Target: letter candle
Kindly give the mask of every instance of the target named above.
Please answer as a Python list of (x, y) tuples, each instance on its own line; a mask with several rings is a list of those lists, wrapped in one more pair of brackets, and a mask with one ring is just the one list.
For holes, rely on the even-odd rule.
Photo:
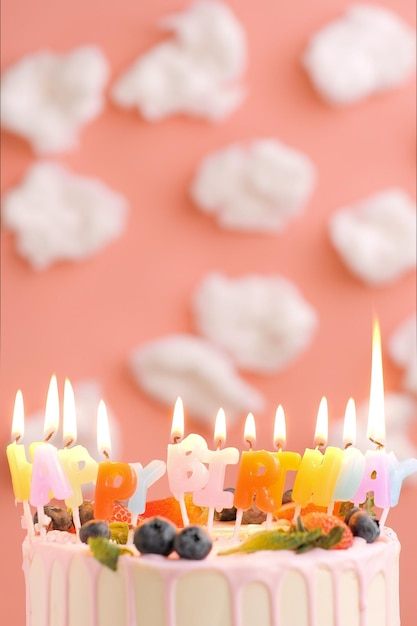
[(104, 402), (101, 400), (98, 407), (97, 424), (97, 443), (99, 452), (105, 456), (105, 461), (99, 462), (95, 492), (94, 515), (95, 519), (101, 519), (106, 520), (111, 518), (113, 513), (113, 503), (117, 500), (126, 500), (130, 498), (135, 491), (137, 482), (136, 474), (132, 466), (127, 463), (121, 462), (114, 462), (110, 460), (111, 447), (111, 443), (107, 412)]
[[(159, 460), (152, 460), (145, 468), (138, 462), (130, 464), (136, 474), (137, 480), (137, 486), (135, 491), (129, 500), (127, 507), (131, 514), (131, 526), (136, 527), (138, 515), (144, 513), (146, 506), (146, 498), (148, 488), (160, 479), (166, 473), (166, 462)], [(129, 538), (133, 540), (133, 536)]]
[(378, 323), (375, 319), (373, 330), (371, 378), (367, 435), (369, 440), (377, 446), (376, 450), (368, 450), (365, 454), (365, 467), (362, 481), (354, 498), (354, 502), (364, 502), (368, 491), (373, 491), (375, 505), (384, 509), (380, 521), (380, 526), (383, 527), (391, 504), (388, 459), (384, 448), (385, 438), (385, 424), (384, 391), (380, 330)]
[(252, 413), (249, 413), (246, 420), (244, 433), (244, 437), (249, 446), (249, 450), (242, 453), (236, 485), (234, 500), (234, 504), (237, 509), (236, 520), (234, 532), (234, 539), (238, 537), (243, 515), (243, 510), (251, 508), (254, 498), (259, 509), (267, 513), (272, 512), (277, 508), (276, 503), (272, 496), (271, 491), (278, 477), (279, 471), (279, 462), (274, 454), (264, 450), (254, 451), (253, 446), (256, 439), (256, 431), (254, 418)]
[(64, 386), (63, 419), (63, 431), (64, 449), (58, 450), (58, 455), (70, 483), (72, 490), (72, 495), (64, 499), (67, 506), (71, 507), (75, 530), (78, 538), (80, 526), (79, 507), (83, 501), (82, 485), (87, 483), (96, 481), (98, 468), (98, 464), (89, 454), (86, 448), (80, 445), (72, 446), (76, 441), (77, 437), (76, 411), (74, 393), (70, 381), (66, 378)]
[[(287, 471), (296, 471), (300, 465), (301, 459), (301, 455), (295, 452), (283, 451), (286, 444), (286, 423), (284, 410), (281, 404), (279, 405), (276, 412), (274, 426), (274, 445), (278, 451), (275, 455), (279, 462), (279, 466), (280, 466), (278, 478), (273, 488), (273, 495), (274, 499), (277, 503), (277, 507), (282, 506), (282, 501)], [(272, 513), (267, 514), (272, 518)]]
[(6, 452), (12, 480), (12, 485), (16, 502), (22, 503), (23, 507), (23, 519), (30, 538), (34, 536), (33, 520), (29, 504), (32, 466), (27, 460), (24, 445), (18, 443), (24, 434), (24, 405), (22, 392), (18, 390), (15, 399), (12, 424), (12, 442), (7, 447)]
[(170, 490), (179, 503), (184, 526), (190, 524), (185, 504), (185, 492), (200, 490), (208, 483), (208, 469), (203, 463), (207, 458), (208, 447), (204, 438), (196, 434), (191, 434), (182, 440), (184, 429), (184, 414), (182, 401), (179, 397), (175, 403), (171, 432), (172, 444), (168, 444), (167, 455), (167, 471)]
[(354, 447), (356, 439), (356, 408), (353, 398), (349, 398), (346, 406), (344, 423), (343, 436), (344, 447), (342, 465), (336, 483), (333, 499), (337, 501), (353, 501), (362, 479), (365, 465), (365, 457), (359, 449)]
[(223, 490), (226, 465), (232, 465), (238, 463), (239, 459), (239, 452), (236, 448), (230, 447), (222, 449), (224, 443), (226, 438), (226, 420), (224, 411), (221, 407), (218, 412), (215, 423), (214, 440), (218, 448), (214, 451), (207, 450), (208, 474), (208, 481), (205, 487), (193, 493), (193, 500), (195, 504), (209, 507), (207, 528), (210, 533), (212, 529), (215, 509), (219, 511), (225, 508), (231, 508), (233, 504), (233, 493)]
[(33, 461), (30, 501), (31, 505), (37, 507), (38, 521), (41, 534), (44, 538), (46, 534), (45, 527), (48, 523), (48, 519), (44, 512), (44, 506), (51, 500), (50, 495), (59, 499), (63, 499), (71, 496), (72, 490), (59, 458), (57, 448), (48, 442), (54, 437), (59, 425), (59, 397), (56, 377), (52, 376), (49, 387), (45, 411), (44, 432), (44, 442), (36, 442), (31, 444), (30, 451)]
[(293, 493), (293, 499), (296, 503), (295, 518), (299, 515), (302, 507), (306, 506), (311, 501), (319, 506), (331, 508), (333, 501), (333, 495), (337, 478), (343, 458), (342, 449), (334, 447), (327, 447), (324, 454), (319, 450), (327, 444), (328, 430), (328, 413), (327, 400), (324, 396), (320, 403), (317, 419), (315, 435), (316, 449), (306, 449), (303, 456), (294, 482)]

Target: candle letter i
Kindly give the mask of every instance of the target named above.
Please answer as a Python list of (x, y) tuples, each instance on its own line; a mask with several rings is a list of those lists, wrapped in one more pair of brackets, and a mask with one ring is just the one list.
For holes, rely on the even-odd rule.
[(49, 387), (45, 411), (44, 432), (44, 442), (37, 442), (30, 445), (30, 452), (33, 457), (33, 464), (30, 497), (30, 503), (37, 508), (38, 518), (41, 534), (45, 536), (45, 528), (49, 519), (45, 516), (43, 507), (50, 501), (50, 495), (59, 499), (67, 498), (72, 494), (72, 490), (61, 464), (56, 447), (49, 443), (57, 431), (59, 423), (59, 400), (56, 376), (52, 376)]
[(94, 516), (97, 519), (106, 520), (111, 519), (113, 512), (113, 505), (116, 500), (127, 500), (132, 496), (135, 491), (137, 483), (137, 478), (133, 467), (127, 463), (110, 461), (111, 445), (107, 413), (103, 400), (101, 400), (98, 407), (97, 426), (97, 443), (99, 452), (103, 454), (106, 460), (99, 463), (95, 491)]
[(23, 514), (26, 528), (30, 537), (33, 537), (34, 533), (33, 522), (29, 504), (32, 466), (27, 460), (24, 445), (18, 443), (23, 436), (24, 432), (24, 405), (22, 392), (19, 390), (16, 395), (14, 407), (12, 426), (12, 436), (13, 442), (7, 446), (7, 457), (11, 475), (15, 501), (23, 503)]
[(72, 509), (72, 513), (75, 530), (78, 536), (80, 526), (79, 507), (83, 501), (83, 495), (81, 486), (90, 482), (95, 482), (98, 469), (98, 464), (89, 454), (86, 448), (80, 445), (69, 447), (77, 440), (76, 412), (74, 394), (70, 381), (66, 378), (64, 390), (63, 432), (64, 448), (58, 451), (59, 457), (72, 489), (72, 493), (70, 497), (65, 498), (66, 505)]
[(365, 502), (368, 492), (373, 492), (375, 505), (384, 509), (380, 522), (380, 528), (384, 526), (390, 506), (390, 488), (388, 459), (384, 448), (385, 438), (385, 419), (383, 374), (380, 331), (378, 322), (375, 320), (373, 332), (371, 378), (367, 435), (369, 440), (377, 446), (377, 450), (368, 450), (365, 454), (365, 466), (363, 478), (358, 490), (352, 501), (361, 503)]

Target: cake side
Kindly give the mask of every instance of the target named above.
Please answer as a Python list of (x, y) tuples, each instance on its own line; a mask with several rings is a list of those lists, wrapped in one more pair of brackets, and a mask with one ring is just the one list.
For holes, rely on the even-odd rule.
[(212, 552), (202, 562), (155, 555), (139, 555), (134, 546), (129, 546), (133, 554), (120, 556), (115, 573), (101, 564), (92, 556), (88, 546), (74, 541), (74, 535), (57, 531), (48, 532), (46, 542), (37, 537), (32, 541), (26, 539), (23, 545), (23, 566), (26, 582), (27, 626), (151, 626), (220, 626), (363, 626), (399, 626), (399, 560), (400, 544), (394, 532), (386, 528), (372, 545), (357, 537), (349, 550), (324, 550), (316, 548), (304, 554), (283, 550), (221, 556), (217, 554), (229, 540), (215, 540)]

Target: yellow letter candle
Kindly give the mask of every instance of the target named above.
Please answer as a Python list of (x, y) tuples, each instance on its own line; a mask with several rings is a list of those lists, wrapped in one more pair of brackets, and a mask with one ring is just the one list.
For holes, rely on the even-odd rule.
[(12, 481), (12, 485), (16, 502), (23, 503), (23, 512), (25, 523), (29, 536), (33, 536), (34, 532), (32, 517), (29, 504), (32, 468), (32, 464), (27, 461), (25, 449), (24, 445), (17, 443), (23, 437), (24, 431), (24, 405), (22, 392), (19, 390), (16, 395), (14, 407), (12, 426), (12, 438), (14, 441), (7, 446), (6, 452)]
[(86, 448), (80, 445), (69, 447), (77, 440), (76, 414), (74, 394), (70, 381), (66, 378), (64, 389), (63, 437), (64, 441), (64, 449), (58, 450), (58, 455), (70, 484), (71, 485), (72, 493), (70, 497), (65, 498), (66, 505), (72, 508), (74, 526), (78, 536), (80, 525), (80, 521), (78, 508), (84, 500), (82, 490), (82, 486), (89, 483), (95, 483), (98, 470), (98, 463), (91, 457)]
[(317, 420), (315, 439), (316, 449), (306, 449), (302, 458), (294, 483), (292, 496), (298, 507), (305, 507), (310, 501), (319, 506), (328, 507), (333, 500), (333, 496), (337, 479), (343, 459), (343, 453), (341, 449), (336, 447), (327, 447), (324, 454), (319, 450), (319, 446), (325, 446), (327, 442), (328, 416), (327, 401), (324, 397), (320, 404)]

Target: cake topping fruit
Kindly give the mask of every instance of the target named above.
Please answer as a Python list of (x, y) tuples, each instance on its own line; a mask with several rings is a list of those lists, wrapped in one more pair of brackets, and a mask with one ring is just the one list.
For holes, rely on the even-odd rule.
[(192, 560), (199, 560), (203, 559), (208, 555), (212, 548), (212, 540), (202, 527), (198, 526), (188, 526), (176, 535), (174, 542), (174, 548), (180, 557)]
[(343, 531), (340, 541), (333, 545), (331, 549), (345, 549), (350, 547), (353, 542), (353, 536), (352, 532), (345, 522), (336, 516), (321, 512), (316, 511), (312, 511), (301, 517), (302, 524), (309, 532), (319, 528), (325, 533), (329, 533), (334, 527), (340, 527)]
[[(183, 527), (183, 522), (179, 502), (173, 497), (168, 497), (166, 498), (147, 502), (145, 511), (142, 516), (144, 518), (148, 518), (156, 516), (161, 516), (171, 521), (179, 528)], [(208, 513), (208, 508), (198, 506), (193, 503), (192, 494), (185, 494), (184, 500), (190, 524), (203, 524), (207, 523)]]
[(90, 538), (95, 538), (100, 537), (104, 538), (109, 539), (111, 535), (109, 526), (107, 522), (98, 520), (90, 520), (81, 526), (79, 533), (80, 542), (87, 543)]
[(85, 524), (86, 522), (91, 520), (94, 519), (94, 506), (93, 502), (89, 501), (85, 501), (80, 505), (79, 509), (79, 513), (80, 521), (81, 525)]
[(110, 522), (123, 522), (129, 525), (131, 524), (131, 513), (125, 505), (120, 502), (115, 501), (113, 504), (113, 509), (112, 516)]
[(167, 556), (174, 550), (174, 541), (176, 534), (176, 528), (172, 522), (164, 518), (156, 516), (138, 526), (134, 534), (134, 544), (139, 551), (143, 554), (149, 553)]
[[(66, 510), (58, 507), (52, 506), (45, 506), (44, 509), (45, 514), (50, 520), (49, 524), (45, 530), (52, 530), (69, 531), (72, 529), (73, 525), (72, 515)], [(34, 524), (38, 524), (38, 515), (35, 511), (34, 518)]]
[(128, 540), (129, 529), (129, 525), (124, 522), (112, 522), (109, 524), (110, 532), (110, 539), (118, 544), (126, 544)]
[(230, 549), (219, 552), (219, 555), (227, 555), (235, 553), (250, 553), (265, 550), (293, 550), (298, 553), (305, 552), (314, 548), (330, 549), (337, 545), (342, 539), (344, 532), (343, 526), (335, 525), (326, 534), (320, 526), (310, 531), (306, 529), (302, 522), (301, 518), (298, 518), (296, 525), (293, 525), (289, 532), (282, 529), (263, 531), (254, 534), (241, 544)]
[(116, 572), (119, 556), (123, 554), (128, 554), (132, 556), (132, 552), (126, 548), (121, 548), (104, 537), (91, 537), (88, 539), (88, 543), (93, 555), (98, 561), (112, 570)]
[(346, 516), (345, 522), (349, 527), (353, 535), (365, 539), (367, 543), (372, 543), (380, 536), (380, 530), (378, 522), (366, 511), (357, 507), (353, 507)]

